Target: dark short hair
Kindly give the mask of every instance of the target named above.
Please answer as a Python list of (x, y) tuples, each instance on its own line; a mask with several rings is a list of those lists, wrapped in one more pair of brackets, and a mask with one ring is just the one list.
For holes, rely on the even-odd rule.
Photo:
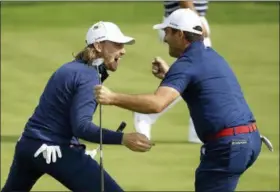
[[(185, 39), (189, 42), (191, 43), (197, 41), (203, 41), (204, 38), (203, 35), (198, 34), (190, 32), (184, 31), (183, 31)], [(202, 27), (198, 26), (197, 26), (192, 29), (194, 29), (202, 32)], [(175, 33), (179, 31), (180, 30), (174, 29), (172, 27), (172, 33)]]

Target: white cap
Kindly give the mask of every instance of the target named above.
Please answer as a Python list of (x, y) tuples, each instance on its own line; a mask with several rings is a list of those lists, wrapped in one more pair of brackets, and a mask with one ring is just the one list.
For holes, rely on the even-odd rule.
[(111, 41), (116, 43), (129, 44), (134, 44), (135, 42), (134, 38), (126, 36), (122, 33), (119, 27), (115, 24), (111, 22), (107, 22), (99, 21), (99, 22), (90, 27), (86, 35), (86, 41), (87, 45), (93, 44), (93, 43), (97, 42), (101, 42), (106, 40)]
[(169, 16), (163, 23), (159, 24), (153, 26), (153, 29), (163, 29), (167, 27), (168, 27), (184, 31), (191, 32), (197, 34), (202, 35), (202, 32), (198, 30), (195, 30), (194, 27), (198, 26), (202, 27), (202, 23), (200, 18), (197, 13), (192, 10), (188, 8), (181, 8), (171, 13)]

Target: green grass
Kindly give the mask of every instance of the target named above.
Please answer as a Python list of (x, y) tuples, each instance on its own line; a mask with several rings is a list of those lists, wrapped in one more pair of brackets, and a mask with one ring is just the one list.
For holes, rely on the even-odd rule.
[[(11, 3), (2, 6), (1, 11), (1, 154), (1, 187), (4, 185), (13, 156), (16, 139), (21, 133), (27, 119), (32, 113), (40, 95), (51, 73), (62, 64), (72, 59), (72, 52), (76, 52), (84, 46), (84, 38), (87, 28), (98, 20), (111, 20), (117, 22), (124, 32), (135, 37), (137, 41), (136, 45), (127, 47), (127, 54), (122, 61), (117, 73), (112, 74), (105, 84), (114, 90), (130, 93), (146, 93), (154, 91), (159, 82), (150, 73), (150, 63), (154, 56), (160, 55), (169, 62), (174, 61), (168, 56), (166, 47), (158, 41), (157, 32), (152, 30), (152, 25), (161, 20), (162, 8), (159, 2), (99, 3), (94, 2), (80, 3), (31, 3), (22, 5)], [(249, 191), (266, 191), (279, 190), (279, 70), (279, 37), (278, 8), (276, 3), (220, 3), (216, 2), (210, 4), (209, 16), (213, 46), (228, 60), (239, 79), (247, 100), (257, 119), (260, 131), (272, 140), (276, 151), (271, 153), (264, 147), (256, 164), (243, 175), (237, 190)], [(151, 152), (142, 154), (132, 152), (123, 147), (105, 147), (105, 167), (125, 190), (143, 191), (154, 190), (164, 191), (193, 190), (194, 172), (199, 162), (199, 146), (186, 143), (189, 116), (185, 104), (181, 103), (162, 116), (155, 125), (153, 131), (153, 139), (156, 145)], [(107, 106), (104, 109), (104, 118), (111, 120), (103, 122), (104, 126), (114, 129), (121, 120), (128, 121), (128, 126), (126, 132), (133, 131), (132, 112), (113, 107)], [(36, 191), (65, 190), (63, 186), (49, 176), (43, 176), (36, 184), (32, 190)], [(88, 148), (94, 148), (97, 144), (88, 144)], [(97, 122), (98, 114), (93, 118)], [(145, 14), (142, 8), (147, 8)]]

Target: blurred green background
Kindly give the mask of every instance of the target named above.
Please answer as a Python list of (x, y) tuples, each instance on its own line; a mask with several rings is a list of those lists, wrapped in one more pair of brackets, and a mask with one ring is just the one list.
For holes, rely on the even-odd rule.
[[(114, 90), (129, 93), (148, 93), (154, 91), (160, 81), (150, 75), (151, 61), (155, 56), (161, 56), (171, 63), (174, 59), (168, 56), (167, 47), (159, 42), (157, 31), (152, 30), (152, 25), (161, 21), (163, 13), (162, 2), (1, 2), (1, 189), (6, 180), (13, 156), (15, 143), (22, 131), (25, 123), (37, 104), (40, 95), (51, 73), (64, 63), (72, 59), (72, 53), (76, 53), (85, 46), (84, 40), (87, 29), (98, 20), (109, 20), (117, 23), (125, 33), (135, 37), (137, 41), (136, 45), (127, 47), (127, 55), (123, 58), (117, 73), (112, 74), (105, 84)], [(223, 55), (233, 68), (241, 84), (247, 100), (257, 119), (260, 131), (273, 141), (275, 150), (272, 154), (264, 147), (257, 163), (243, 175), (238, 186), (238, 191), (279, 191), (279, 19), (279, 7), (277, 2), (266, 3), (246, 2), (210, 2), (207, 16), (211, 29), (211, 37), (214, 48)], [(187, 143), (189, 115), (186, 106), (182, 101), (156, 122), (152, 133), (156, 146), (148, 153), (133, 153), (124, 147), (116, 146), (105, 147), (104, 158), (104, 166), (126, 191), (181, 191), (190, 191), (194, 189), (194, 173), (199, 161), (199, 153), (200, 145)], [(104, 108), (103, 125), (113, 130), (123, 119), (129, 123), (126, 132), (133, 131), (133, 116), (132, 112), (108, 106)], [(52, 191), (66, 190), (63, 186), (49, 176), (45, 175), (34, 186), (33, 191)], [(93, 148), (98, 145), (88, 143), (88, 148)], [(93, 121), (98, 122), (97, 113)]]

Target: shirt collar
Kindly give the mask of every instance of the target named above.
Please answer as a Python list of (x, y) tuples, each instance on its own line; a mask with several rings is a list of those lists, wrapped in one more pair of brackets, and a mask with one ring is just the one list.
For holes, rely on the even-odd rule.
[[(106, 68), (104, 63), (101, 64), (97, 66), (93, 66), (92, 65), (89, 67), (94, 67), (97, 71), (97, 67), (98, 67), (99, 74), (101, 75), (101, 80), (102, 82), (106, 80), (109, 76), (109, 74)], [(86, 64), (84, 61), (77, 59), (76, 61), (81, 63)]]
[(194, 41), (196, 42), (192, 42), (184, 51), (182, 55), (182, 56), (188, 53), (192, 52), (192, 50), (202, 49), (203, 48), (204, 50), (205, 46), (203, 42), (204, 41)]

